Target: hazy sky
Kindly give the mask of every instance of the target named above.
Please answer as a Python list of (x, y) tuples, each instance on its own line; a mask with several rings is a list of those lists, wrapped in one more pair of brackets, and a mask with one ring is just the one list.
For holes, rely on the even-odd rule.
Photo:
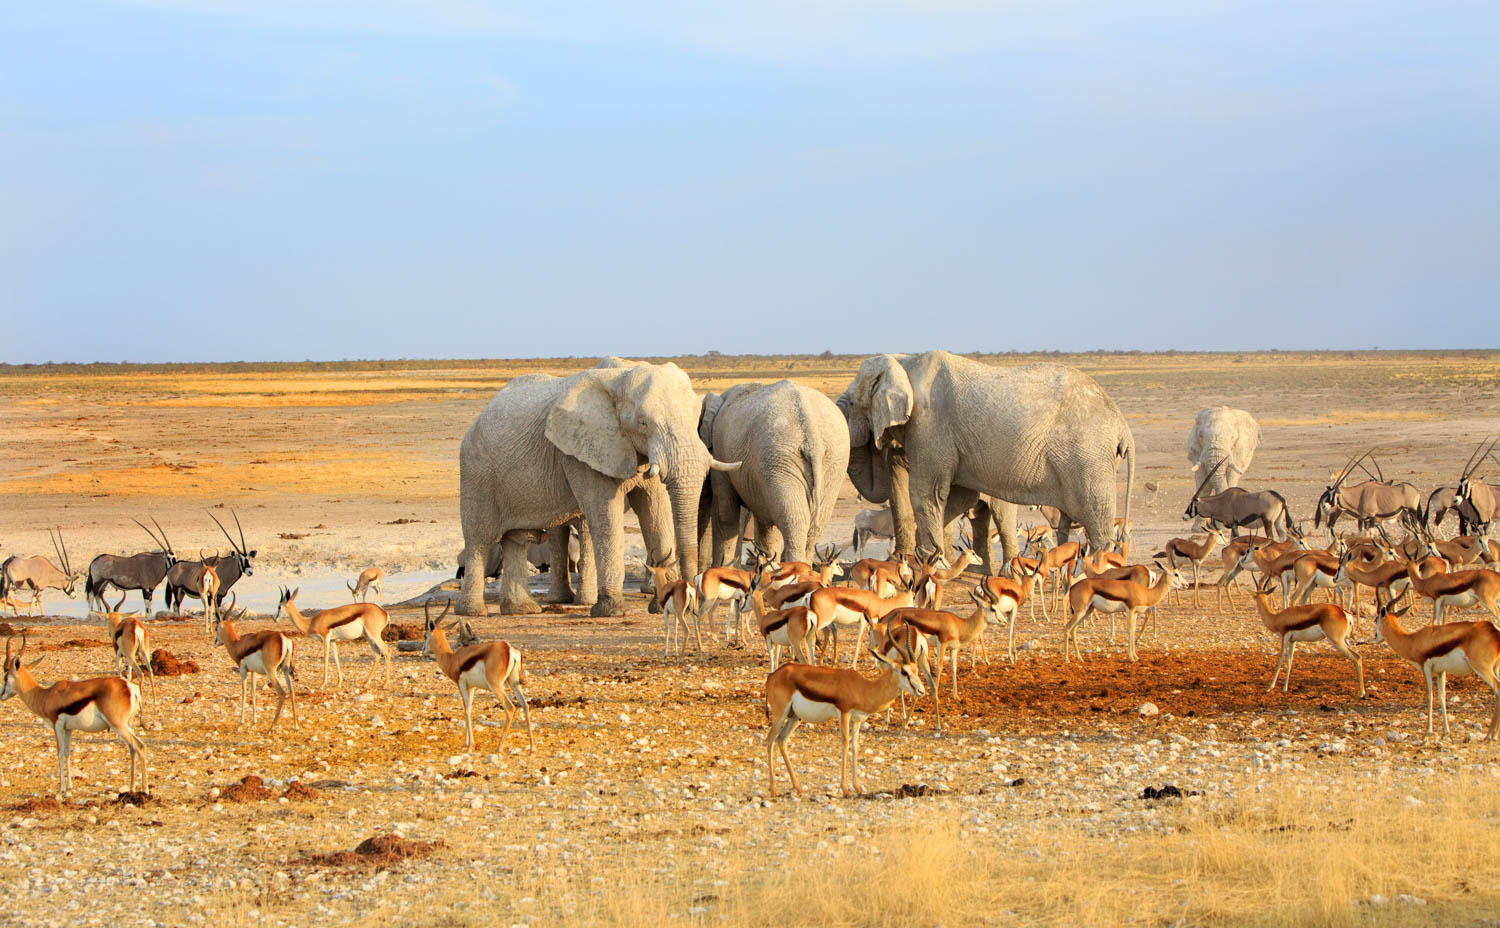
[(485, 3), (480, 0), (169, 0), (122, 3), (74, 1), (0, 4), (0, 360), (194, 360), (919, 350), (1307, 347), (1496, 347), (1500, 338), (1500, 19), (1493, 2), (1070, 2), (1066, 0), (755, 0)]

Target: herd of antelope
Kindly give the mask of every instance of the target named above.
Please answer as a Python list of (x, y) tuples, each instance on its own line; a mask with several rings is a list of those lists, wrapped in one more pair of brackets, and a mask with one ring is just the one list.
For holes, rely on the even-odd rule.
[[(942, 734), (941, 684), (945, 669), (956, 700), (961, 655), (990, 664), (985, 632), (993, 625), (1004, 635), (1004, 660), (1016, 664), (1015, 626), (1020, 609), (1060, 615), (1063, 660), (1084, 659), (1078, 635), (1085, 620), (1109, 615), (1111, 643), (1117, 618), (1125, 619), (1125, 657), (1135, 662), (1141, 637), (1163, 601), (1190, 588), (1197, 607), (1201, 572), (1217, 558), (1216, 606), (1221, 615), (1240, 575), (1255, 575), (1252, 599), (1259, 619), (1277, 641), (1279, 657), (1267, 691), (1289, 687), (1296, 644), (1326, 641), (1354, 667), (1358, 695), (1364, 697), (1364, 666), (1354, 640), (1361, 623), (1360, 588), (1369, 587), (1374, 601), (1373, 644), (1385, 644), (1420, 671), (1428, 689), (1428, 736), (1434, 734), (1434, 699), (1443, 706), (1444, 735), (1449, 734), (1446, 675), (1474, 673), (1491, 688), (1495, 700), (1486, 740), (1500, 727), (1500, 632), (1489, 620), (1447, 622), (1453, 610), (1479, 606), (1500, 622), (1500, 544), (1488, 537), (1500, 493), (1477, 478), (1484, 461), (1499, 461), (1493, 440), (1471, 453), (1456, 485), (1422, 495), (1409, 483), (1389, 482), (1369, 451), (1350, 459), (1316, 500), (1312, 527), (1328, 529), (1327, 544), (1311, 542), (1281, 493), (1234, 488), (1205, 496), (1203, 480), (1182, 514), (1201, 533), (1171, 539), (1145, 563), (1129, 562), (1131, 526), (1118, 523), (1112, 547), (1094, 551), (1054, 533), (1064, 514), (1022, 534), (1022, 545), (993, 577), (970, 573), (981, 561), (966, 536), (949, 551), (932, 550), (845, 562), (836, 546), (818, 547), (813, 562), (785, 561), (751, 544), (737, 566), (712, 567), (690, 578), (673, 579), (671, 552), (647, 565), (648, 590), (664, 622), (664, 656), (682, 657), (691, 643), (699, 651), (721, 604), (730, 610), (723, 640), (744, 648), (757, 629), (768, 651), (766, 757), (772, 797), (776, 794), (775, 757), (779, 753), (796, 791), (802, 791), (787, 748), (800, 723), (839, 720), (842, 735), (841, 785), (846, 795), (862, 790), (858, 765), (860, 731), (866, 719), (899, 704), (905, 728), (908, 698), (931, 698), (936, 732)], [(297, 636), (322, 639), (324, 688), (332, 662), (339, 687), (344, 683), (337, 643), (365, 639), (374, 656), (363, 687), (384, 667), (384, 686), (390, 687), (391, 647), (382, 638), (390, 617), (380, 602), (383, 572), (372, 567), (348, 585), (353, 601), (303, 616), (296, 589), (281, 588), (275, 620), (285, 615), (295, 634), (270, 629), (240, 634), (233, 587), (256, 557), (235, 514), (238, 539), (215, 517), (232, 551), (179, 560), (160, 525), (145, 527), (158, 549), (131, 556), (99, 555), (84, 573), (74, 571), (60, 530), (51, 533), (57, 564), (44, 557), (10, 557), (0, 568), (0, 596), (18, 611), (17, 593), (30, 592), (34, 610), (47, 589), (71, 595), (81, 578), (90, 608), (106, 622), (119, 675), (42, 685), (31, 675), (25, 634), (16, 654), (7, 640), (1, 701), (17, 694), (57, 735), (59, 793), (69, 790), (71, 732), (114, 730), (130, 752), (130, 789), (146, 788), (146, 745), (131, 726), (143, 713), (142, 682), (155, 687), (148, 627), (153, 591), (165, 581), (168, 611), (180, 611), (185, 598), (201, 600), (206, 626), (241, 678), (240, 723), (257, 724), (258, 692), (264, 684), (277, 694), (273, 729), (287, 701), (297, 727), (295, 648)], [(425, 605), (423, 651), (458, 688), (464, 711), (464, 748), (473, 749), (473, 691), (490, 690), (505, 712), (505, 742), (518, 704), (534, 749), (520, 651), (504, 641), (481, 642), (462, 619), (444, 625), (452, 600), (436, 618)], [(1408, 631), (1401, 622), (1420, 598), (1432, 601), (1432, 624)], [(1461, 534), (1443, 540), (1436, 531), (1449, 512), (1458, 516)], [(120, 613), (127, 590), (143, 595), (143, 613)], [(857, 667), (866, 650), (877, 664), (878, 676), (866, 677)], [(856, 542), (881, 533), (878, 520), (867, 520)], [(843, 638), (851, 639), (847, 667), (838, 661)], [(1338, 533), (1336, 523), (1352, 519), (1357, 533)], [(121, 594), (112, 606), (104, 598), (111, 587)], [(1350, 486), (1356, 468), (1370, 479)]]

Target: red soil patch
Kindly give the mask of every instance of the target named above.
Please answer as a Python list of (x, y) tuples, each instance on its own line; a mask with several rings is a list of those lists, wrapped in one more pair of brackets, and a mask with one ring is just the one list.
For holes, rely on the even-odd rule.
[(440, 840), (428, 842), (404, 839), (394, 834), (372, 836), (363, 841), (352, 851), (310, 855), (301, 862), (318, 866), (389, 866), (407, 860), (424, 858), (445, 847), (446, 843)]
[(62, 803), (52, 798), (32, 798), (6, 806), (7, 810), (27, 814), (51, 813), (61, 811), (64, 807)]
[(305, 785), (299, 781), (292, 783), (283, 794), (286, 799), (295, 801), (300, 800), (310, 800), (322, 798), (324, 794), (320, 791)]
[(150, 660), (152, 671), (159, 676), (176, 676), (199, 673), (201, 669), (197, 663), (191, 660), (179, 661), (172, 652), (162, 648), (153, 651)]
[(239, 782), (228, 786), (222, 789), (219, 797), (220, 801), (235, 802), (248, 802), (268, 800), (274, 797), (273, 791), (266, 787), (262, 778), (255, 775), (247, 775)]

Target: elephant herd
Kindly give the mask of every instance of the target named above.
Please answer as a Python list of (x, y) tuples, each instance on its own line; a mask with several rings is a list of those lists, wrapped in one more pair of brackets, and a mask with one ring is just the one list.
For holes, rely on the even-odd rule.
[(498, 562), (500, 612), (510, 614), (540, 611), (526, 587), (528, 546), (547, 529), (555, 563), (567, 563), (570, 538), (576, 530), (580, 588), (572, 590), (566, 571), (554, 571), (550, 600), (592, 603), (593, 616), (623, 613), (625, 504), (635, 511), (650, 562), (672, 561), (682, 577), (731, 560), (745, 512), (754, 517), (758, 547), (786, 559), (805, 559), (827, 527), (846, 473), (865, 500), (890, 503), (898, 551), (940, 547), (950, 524), (987, 496), (975, 533), (987, 571), (991, 567), (989, 512), (997, 522), (1005, 557), (1015, 554), (1017, 505), (1053, 505), (1081, 524), (1093, 549), (1107, 548), (1113, 539), (1118, 464), (1126, 463), (1126, 520), (1136, 455), (1130, 427), (1113, 401), (1088, 374), (1054, 363), (1001, 369), (941, 350), (912, 355), (880, 355), (866, 359), (838, 401), (791, 381), (739, 385), (700, 397), (678, 366), (610, 358), (572, 376), (527, 375), (498, 390), (467, 432), (460, 449), (460, 504), (463, 535), (461, 613), (484, 615), (484, 578)]

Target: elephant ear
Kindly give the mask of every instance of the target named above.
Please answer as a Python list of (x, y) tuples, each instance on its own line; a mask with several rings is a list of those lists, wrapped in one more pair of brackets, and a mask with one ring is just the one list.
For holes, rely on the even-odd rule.
[(860, 378), (864, 377), (869, 367), (872, 374), (867, 405), (871, 431), (877, 449), (885, 449), (889, 440), (888, 430), (903, 425), (909, 420), (914, 404), (914, 396), (912, 386), (905, 370), (893, 355), (883, 355), (868, 360), (861, 365)]
[(548, 413), (544, 433), (547, 439), (563, 453), (584, 463), (599, 472), (621, 480), (628, 479), (636, 474), (638, 456), (633, 446), (621, 433), (620, 423), (612, 396), (599, 379), (585, 373), (578, 376)]
[(710, 392), (703, 396), (698, 431), (700, 438), (712, 453), (713, 448), (712, 433), (714, 421), (724, 402), (724, 394)]

